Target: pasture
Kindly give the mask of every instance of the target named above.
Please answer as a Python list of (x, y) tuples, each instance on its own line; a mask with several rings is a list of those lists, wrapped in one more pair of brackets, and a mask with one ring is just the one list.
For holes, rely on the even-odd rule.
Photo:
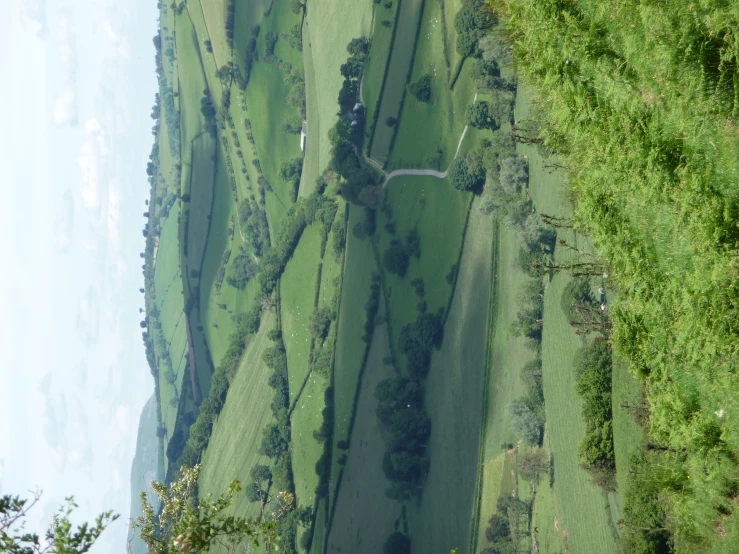
[(313, 437), (313, 432), (319, 429), (323, 421), (322, 412), (324, 405), (324, 392), (329, 382), (324, 378), (314, 373), (309, 377), (290, 417), (292, 432), (292, 456), (293, 472), (297, 502), (298, 507), (315, 505), (315, 493), (319, 480), (315, 470), (316, 464), (323, 453), (323, 444)]
[[(316, 189), (316, 180), (321, 172), (319, 148), (321, 132), (321, 125), (318, 109), (317, 86), (314, 67), (310, 33), (310, 26), (303, 24), (303, 52), (306, 96), (306, 117), (307, 131), (302, 173), (299, 190), (299, 196), (307, 197)], [(294, 140), (299, 140), (300, 135), (296, 135)]]
[[(390, 485), (381, 468), (385, 445), (375, 411), (377, 403), (373, 394), (379, 382), (394, 375), (393, 367), (382, 362), (389, 354), (389, 345), (386, 325), (376, 327), (365, 370), (363, 374), (350, 446), (347, 455), (340, 486), (331, 511), (326, 554), (354, 552), (381, 552), (384, 541), (393, 532), (395, 523), (400, 514), (400, 505), (385, 496), (385, 491)], [(381, 304), (379, 315), (385, 314)]]
[[(317, 129), (309, 128), (309, 133), (318, 133), (318, 173), (324, 170), (329, 163), (331, 146), (328, 137), (328, 132), (337, 122), (337, 98), (343, 82), (339, 67), (345, 63), (349, 55), (346, 48), (352, 39), (369, 36), (371, 31), (372, 9), (372, 0), (353, 0), (350, 5), (341, 0), (316, 0), (307, 8), (306, 21), (310, 38), (310, 47), (313, 64), (316, 103), (319, 121)], [(291, 136), (295, 146), (300, 146), (297, 138)], [(314, 180), (305, 184), (309, 187), (314, 187)], [(305, 188), (306, 196), (312, 189)]]
[[(430, 469), (419, 503), (411, 502), (408, 507), (408, 523), (414, 550), (421, 552), (448, 552), (455, 548), (467, 549), (474, 515), (474, 510), (483, 408), (483, 385), (485, 381), (485, 346), (491, 274), (493, 225), (489, 217), (473, 208), (470, 218), (453, 299), (444, 330), (444, 338), (441, 349), (433, 352), (430, 371), (425, 384), (425, 403), (431, 422), (431, 434), (428, 445)], [(427, 271), (422, 274), (427, 278), (431, 273)], [(456, 231), (457, 238), (461, 235), (461, 229)]]
[(382, 93), (386, 70), (390, 56), (399, 6), (402, 0), (394, 0), (389, 8), (383, 3), (377, 4), (375, 8), (371, 47), (364, 71), (363, 96), (366, 109), (367, 132), (368, 139), (371, 135), (370, 128), (377, 123), (374, 117)]
[(379, 109), (376, 116), (377, 122), (371, 146), (369, 150), (371, 157), (382, 164), (386, 163), (389, 157), (394, 128), (386, 125), (385, 121), (390, 117), (399, 118), (400, 109), (413, 59), (414, 48), (423, 5), (425, 0), (402, 0), (400, 7), (394, 44), (390, 56), (387, 77), (382, 92), (382, 96)]
[[(443, 39), (444, 31), (442, 24), (441, 2), (425, 1), (419, 37), (414, 60), (411, 83), (427, 74), (431, 76), (431, 103), (421, 102), (411, 94), (407, 94), (399, 120), (397, 134), (387, 169), (418, 167), (445, 170), (453, 159), (466, 123), (466, 107), (474, 102), (476, 91), (471, 75), (472, 64), (466, 64), (456, 83), (453, 91), (449, 89), (449, 78), (445, 64)], [(482, 136), (489, 136), (489, 132), (469, 127), (460, 149), (460, 155), (475, 145)]]
[(192, 143), (192, 164), (189, 207), (190, 214), (188, 219), (186, 263), (191, 290), (198, 281), (207, 245), (214, 194), (215, 163), (214, 159), (216, 142), (208, 133), (201, 133)]
[(482, 552), (487, 546), (484, 535), (485, 528), (490, 518), (496, 511), (496, 502), (501, 493), (502, 481), (506, 471), (510, 472), (510, 457), (507, 453), (501, 452), (501, 453), (485, 461), (479, 470), (481, 474), (481, 485), (486, 494), (483, 497), (484, 501), (480, 505), (479, 517), (478, 544), (477, 552)]
[[(385, 188), (385, 203), (390, 206), (390, 211), (378, 210), (377, 227), (379, 253), (381, 258), (393, 239), (405, 244), (409, 231), (416, 230), (420, 238), (420, 258), (410, 257), (406, 275), (401, 277), (386, 270), (387, 286), (391, 308), (392, 340), (396, 343), (403, 326), (417, 319), (419, 302), (425, 301), (429, 312), (433, 313), (442, 308), (446, 311), (451, 292), (451, 283), (447, 278), (454, 264), (458, 263), (465, 223), (471, 195), (457, 191), (445, 179), (423, 176), (400, 176), (392, 179)], [(411, 283), (415, 279), (423, 279), (424, 297), (416, 293)]]
[(280, 295), (282, 331), (287, 354), (290, 397), (291, 404), (295, 400), (310, 370), (311, 335), (309, 329), (310, 318), (315, 304), (318, 269), (321, 261), (319, 257), (321, 239), (318, 225), (311, 225), (306, 228), (294, 253), (287, 265), (281, 280)]
[[(268, 385), (269, 369), (262, 359), (262, 351), (273, 344), (267, 339), (267, 333), (275, 326), (275, 315), (271, 310), (263, 314), (259, 332), (251, 338), (229, 390), (224, 406), (214, 426), (208, 447), (203, 456), (201, 473), (199, 481), (199, 490), (201, 497), (212, 492), (215, 496), (226, 490), (232, 479), (238, 479), (244, 484), (250, 483), (249, 472), (254, 464), (269, 464), (269, 459), (259, 453), (258, 448), (262, 438), (262, 428), (272, 420), (270, 405), (274, 393)], [(233, 513), (247, 516), (257, 516), (259, 511), (258, 504), (248, 502), (244, 494), (240, 494), (231, 509)]]
[(176, 46), (178, 65), (180, 120), (183, 171), (182, 172), (183, 183), (189, 184), (189, 167), (191, 163), (191, 141), (203, 131), (204, 119), (199, 107), (203, 95), (203, 91), (207, 85), (199, 54), (198, 39), (187, 11), (182, 14), (176, 17)]
[(338, 458), (342, 453), (336, 446), (337, 441), (348, 440), (351, 420), (359, 385), (360, 373), (366, 345), (362, 340), (365, 317), (364, 306), (369, 296), (372, 273), (377, 271), (375, 260), (369, 239), (360, 240), (350, 230), (365, 217), (364, 210), (357, 206), (349, 207), (346, 248), (344, 255), (344, 271), (340, 305), (337, 323), (337, 336), (334, 369), (334, 411), (335, 415), (331, 500), (335, 502), (334, 488), (337, 483), (340, 467), (337, 463)]
[(229, 0), (207, 0), (204, 2), (198, 0), (197, 2), (191, 2), (194, 10), (197, 5), (202, 11), (202, 16), (206, 26), (208, 34), (212, 44), (213, 54), (217, 68), (224, 65), (232, 58), (225, 31)]

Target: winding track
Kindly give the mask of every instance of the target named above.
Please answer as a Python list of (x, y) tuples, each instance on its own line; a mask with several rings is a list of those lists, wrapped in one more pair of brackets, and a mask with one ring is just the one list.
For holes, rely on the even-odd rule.
[[(364, 149), (361, 149), (361, 153), (365, 161), (381, 172), (384, 177), (383, 189), (393, 177), (402, 176), (428, 176), (440, 179), (446, 178), (448, 174), (448, 169), (442, 172), (430, 169), (398, 169), (388, 173), (384, 170), (381, 164), (368, 156)], [(468, 124), (464, 128), (460, 138), (458, 144), (453, 160), (457, 158), (460, 148), (468, 129)], [(359, 91), (360, 101), (364, 106), (363, 87), (364, 76), (361, 78)], [(476, 92), (473, 101), (473, 105), (478, 97)]]

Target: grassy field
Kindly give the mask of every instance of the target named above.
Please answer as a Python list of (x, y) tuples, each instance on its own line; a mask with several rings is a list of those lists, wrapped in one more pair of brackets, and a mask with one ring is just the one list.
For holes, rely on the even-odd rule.
[(311, 335), (308, 328), (315, 301), (315, 297), (317, 273), (320, 262), (320, 233), (317, 224), (306, 228), (298, 245), (283, 274), (280, 287), (283, 336), (287, 353), (289, 378), (290, 400), (294, 401), (310, 369), (309, 359), (311, 342)]
[[(396, 15), (402, 0), (392, 1), (390, 8), (386, 7), (384, 3), (376, 4), (371, 47), (368, 60), (365, 65), (363, 91), (363, 97), (366, 108), (367, 136), (369, 139), (370, 128), (374, 123), (375, 112), (382, 90), (383, 79), (385, 75), (385, 70), (389, 61), (390, 52), (396, 20)], [(388, 20), (392, 25), (387, 25)]]
[[(430, 103), (419, 102), (413, 95), (407, 94), (398, 125), (398, 132), (387, 169), (415, 167), (446, 169), (453, 159), (466, 123), (465, 109), (473, 102), (476, 91), (471, 76), (472, 64), (467, 64), (458, 79), (453, 91), (449, 90), (444, 54), (441, 6), (439, 2), (431, 0), (425, 3), (411, 81), (415, 81), (427, 74), (431, 75), (432, 95)], [(489, 136), (489, 132), (469, 127), (459, 153), (464, 153), (483, 136)], [(442, 151), (437, 167), (431, 161), (438, 148)]]
[(225, 31), (228, 6), (228, 0), (207, 0), (204, 2), (200, 2), (204, 19), (212, 45), (215, 61), (218, 67), (225, 65), (231, 58), (230, 48), (229, 48)]
[(215, 147), (215, 140), (207, 133), (202, 133), (192, 142), (192, 161), (193, 165), (191, 173), (190, 198), (189, 204), (190, 210), (187, 233), (187, 269), (190, 279), (191, 287), (199, 281), (199, 274), (207, 246), (214, 192), (215, 165), (214, 161)]
[(199, 108), (203, 93), (207, 85), (200, 58), (197, 38), (188, 13), (184, 12), (176, 18), (176, 47), (178, 62), (180, 121), (183, 169), (182, 173), (183, 183), (189, 183), (189, 166), (191, 162), (191, 142), (203, 129), (204, 120)]
[(454, 24), (454, 18), (463, 5), (463, 0), (444, 0), (444, 6), (446, 25), (445, 31), (447, 39), (447, 53), (450, 63), (452, 71), (461, 61), (461, 57), (457, 54), (456, 43), (457, 33)]
[(292, 454), (293, 472), (298, 506), (313, 506), (315, 502), (315, 491), (318, 484), (318, 476), (315, 471), (315, 466), (323, 452), (323, 443), (318, 442), (313, 436), (313, 432), (319, 429), (323, 420), (322, 413), (324, 406), (324, 392), (328, 384), (326, 379), (314, 373), (310, 376), (290, 417), (292, 430)]
[[(216, 423), (207, 449), (203, 456), (199, 490), (201, 497), (209, 493), (218, 494), (226, 490), (231, 480), (238, 479), (245, 484), (249, 482), (249, 471), (254, 464), (268, 464), (268, 459), (257, 452), (261, 440), (263, 427), (273, 419), (269, 405), (274, 394), (267, 384), (270, 371), (262, 360), (262, 352), (273, 343), (267, 339), (267, 332), (274, 327), (275, 319), (273, 312), (267, 312), (263, 315), (259, 333), (253, 336), (245, 352), (238, 370), (230, 387), (226, 401)], [(243, 494), (237, 496), (237, 500), (231, 509), (237, 514), (258, 516), (258, 505), (249, 503)]]
[(616, 460), (618, 491), (624, 491), (629, 467), (629, 458), (632, 453), (640, 451), (643, 447), (645, 437), (644, 432), (621, 404), (628, 405), (638, 404), (641, 393), (639, 384), (629, 372), (627, 364), (614, 358), (612, 379), (613, 423), (614, 445)]
[(560, 274), (555, 276), (547, 288), (544, 311), (545, 321), (542, 346), (543, 380), (546, 405), (546, 417), (551, 440), (551, 449), (554, 459), (554, 488), (560, 503), (562, 519), (561, 528), (567, 531), (569, 551), (573, 553), (615, 552), (615, 542), (608, 524), (610, 517), (603, 507), (609, 502), (601, 489), (591, 484), (588, 475), (579, 465), (577, 454), (578, 444), (585, 432), (585, 425), (581, 416), (581, 399), (574, 394), (575, 379), (572, 361), (575, 352), (582, 344), (581, 339), (573, 331), (560, 307), (560, 294), (568, 280), (566, 275)]
[(306, 97), (306, 118), (307, 130), (303, 166), (298, 196), (307, 197), (316, 189), (316, 180), (321, 172), (319, 151), (321, 131), (321, 123), (318, 110), (318, 93), (313, 58), (309, 25), (303, 24), (303, 51)]
[[(382, 472), (381, 465), (385, 447), (375, 410), (376, 406), (374, 392), (378, 383), (394, 375), (393, 368), (382, 361), (389, 355), (387, 327), (381, 325), (376, 329), (370, 351), (366, 369), (362, 377), (361, 390), (358, 401), (356, 418), (352, 434), (351, 446), (348, 453), (328, 535), (326, 552), (334, 554), (344, 552), (380, 552), (387, 537), (393, 530), (400, 513), (400, 505), (386, 497), (384, 492), (390, 485)], [(382, 316), (384, 311), (382, 306), (378, 315)]]
[[(392, 208), (392, 218), (378, 211), (377, 229), (380, 257), (393, 239), (405, 242), (407, 233), (415, 228), (420, 236), (420, 259), (411, 257), (407, 273), (403, 278), (391, 273), (386, 273), (391, 308), (392, 338), (395, 344), (403, 326), (415, 320), (418, 314), (417, 306), (422, 299), (417, 295), (410, 283), (417, 278), (423, 278), (424, 298), (429, 312), (436, 312), (440, 307), (446, 310), (452, 286), (446, 278), (453, 264), (458, 262), (460, 248), (470, 196), (453, 189), (447, 181), (431, 177), (403, 176), (394, 178), (385, 187), (386, 201)], [(384, 226), (394, 222), (395, 232), (391, 234)]]
[(336, 463), (342, 452), (336, 446), (337, 442), (348, 438), (351, 416), (354, 409), (355, 397), (359, 383), (361, 366), (366, 346), (362, 339), (365, 316), (364, 304), (368, 300), (372, 273), (377, 271), (371, 245), (368, 239), (362, 240), (356, 237), (350, 230), (364, 218), (364, 210), (356, 206), (349, 209), (348, 230), (345, 254), (342, 296), (339, 311), (335, 357), (334, 382), (335, 413), (333, 463), (331, 485), (331, 497), (332, 507), (335, 500), (335, 488), (341, 467)]
[(370, 149), (371, 157), (383, 164), (387, 161), (394, 129), (384, 124), (388, 117), (399, 118), (400, 105), (405, 89), (408, 73), (411, 66), (415, 40), (423, 6), (424, 0), (402, 0), (399, 15), (395, 41), (389, 62), (388, 74), (383, 91), (379, 110), (376, 117), (378, 122)]
[[(567, 538), (562, 534), (564, 530), (560, 524), (561, 520), (559, 501), (552, 483), (548, 475), (541, 474), (536, 491), (535, 500), (532, 512), (531, 527), (533, 531), (532, 536), (539, 544), (540, 552), (544, 553), (567, 552)], [(545, 431), (543, 444), (545, 449), (549, 451), (549, 440), (548, 431)]]
[(486, 546), (483, 533), (490, 518), (496, 511), (496, 502), (501, 493), (501, 489), (503, 477), (506, 470), (510, 471), (506, 466), (510, 465), (509, 459), (509, 455), (505, 453), (501, 453), (485, 461), (481, 469), (482, 481), (482, 486), (485, 492), (480, 507), (480, 536), (478, 544), (477, 552), (481, 552)]
[(430, 470), (419, 504), (411, 502), (408, 511), (409, 529), (415, 551), (422, 552), (448, 552), (457, 547), (464, 550), (468, 544), (472, 522), (482, 417), (486, 327), (491, 274), (492, 236), (492, 220), (473, 208), (466, 235), (454, 297), (444, 331), (444, 339), (441, 350), (433, 353), (430, 371), (425, 385), (427, 410), (432, 422), (429, 444)]
[[(315, 96), (319, 122), (317, 130), (309, 127), (309, 133), (318, 133), (318, 168), (319, 174), (329, 164), (331, 147), (328, 138), (328, 130), (334, 126), (337, 119), (337, 99), (343, 80), (340, 70), (341, 64), (345, 63), (349, 55), (345, 48), (352, 39), (369, 35), (371, 30), (372, 10), (372, 0), (356, 0), (348, 4), (341, 0), (316, 0), (308, 7), (306, 20), (310, 37), (310, 46), (313, 62), (314, 81), (316, 89)], [(304, 194), (310, 194), (315, 180), (308, 182)], [(299, 146), (297, 138), (294, 143)]]

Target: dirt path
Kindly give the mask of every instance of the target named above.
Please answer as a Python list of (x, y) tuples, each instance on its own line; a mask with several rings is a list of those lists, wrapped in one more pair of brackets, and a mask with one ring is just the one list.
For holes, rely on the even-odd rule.
[[(384, 170), (381, 164), (368, 156), (366, 152), (362, 148), (361, 153), (365, 161), (381, 172), (384, 178), (383, 185), (383, 189), (393, 177), (402, 176), (428, 176), (440, 179), (445, 179), (448, 175), (448, 169), (442, 172), (430, 169), (398, 169), (388, 173)], [(457, 158), (463, 141), (470, 126), (466, 125), (460, 137), (456, 151), (453, 160)], [(360, 101), (364, 106), (363, 87), (364, 76), (360, 81), (359, 94)], [(473, 99), (473, 105), (477, 99), (477, 92)]]

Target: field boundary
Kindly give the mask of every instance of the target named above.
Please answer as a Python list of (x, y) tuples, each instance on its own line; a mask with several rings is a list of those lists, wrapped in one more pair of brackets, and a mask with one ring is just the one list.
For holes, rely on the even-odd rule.
[(474, 194), (471, 194), (470, 200), (468, 206), (465, 221), (461, 235), (461, 239), (459, 251), (456, 263), (455, 264), (455, 269), (452, 283), (451, 284), (451, 290), (447, 304), (443, 315), (441, 324), (443, 329), (446, 324), (456, 290), (457, 281), (459, 273), (460, 262), (464, 253), (464, 245), (473, 203), (474, 201)]
[(489, 390), (492, 371), (492, 344), (497, 322), (498, 297), (499, 281), (496, 276), (498, 265), (500, 236), (499, 230), (500, 222), (496, 216), (493, 226), (494, 239), (492, 247), (490, 295), (488, 305), (488, 316), (485, 351), (484, 357), (485, 363), (485, 369), (483, 389), (482, 422), (480, 433), (476, 483), (475, 488), (475, 498), (473, 503), (472, 524), (470, 533), (469, 554), (476, 554), (480, 522), (482, 491), (485, 457), (485, 439), (487, 432), (489, 401)]

